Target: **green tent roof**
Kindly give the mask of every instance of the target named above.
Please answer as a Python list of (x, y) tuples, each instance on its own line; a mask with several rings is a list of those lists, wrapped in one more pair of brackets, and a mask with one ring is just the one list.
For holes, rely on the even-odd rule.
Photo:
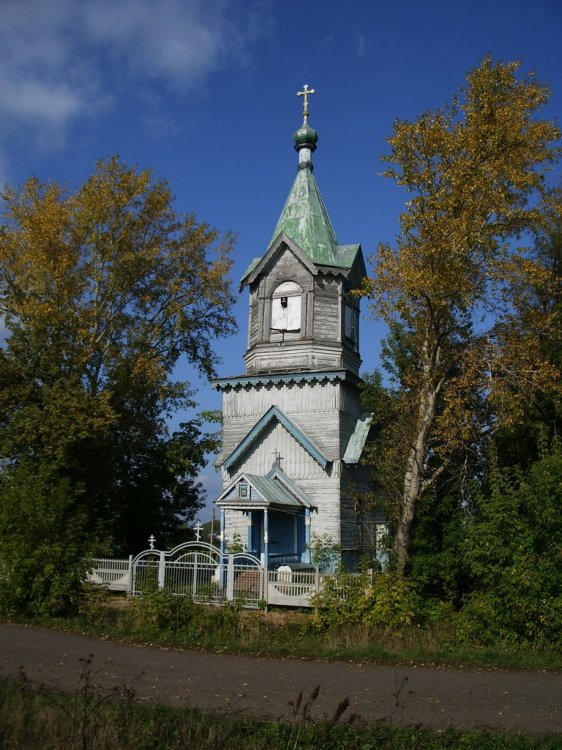
[(315, 180), (310, 169), (300, 169), (298, 172), (272, 237), (272, 243), (282, 231), (298, 245), (303, 252), (316, 264), (329, 265), (339, 265), (337, 261), (337, 239)]
[[(360, 252), (360, 244), (339, 245), (327, 211), (313, 174), (309, 155), (314, 149), (317, 138), (314, 130), (305, 128), (306, 124), (296, 133), (297, 149), (309, 147), (308, 159), (299, 164), (299, 169), (273, 233), (267, 252), (260, 258), (254, 258), (242, 277), (241, 286), (247, 283), (248, 278), (260, 270), (260, 266), (275, 249), (276, 244), (284, 234), (315, 266), (325, 266), (348, 270), (352, 268)], [(301, 143), (297, 137), (306, 130), (306, 140)], [(310, 133), (314, 133), (314, 141), (310, 142)]]

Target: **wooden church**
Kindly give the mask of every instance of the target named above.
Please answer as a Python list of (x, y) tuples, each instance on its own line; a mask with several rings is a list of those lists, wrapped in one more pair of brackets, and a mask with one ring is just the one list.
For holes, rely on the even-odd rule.
[(317, 132), (309, 126), (308, 97), (315, 90), (303, 87), (304, 122), (294, 135), (299, 170), (265, 253), (251, 262), (240, 283), (249, 292), (249, 326), (244, 375), (216, 379), (213, 384), (223, 395), (223, 446), (217, 461), (222, 473), (223, 491), (215, 501), (221, 512), (221, 544), (224, 552), (235, 540), (269, 567), (311, 563), (310, 545), (316, 539), (331, 540), (341, 551), (343, 562), (351, 568), (366, 550), (373, 552), (374, 516), (364, 513), (361, 495), (369, 490), (369, 471), (359, 463), (372, 419), (362, 409), (359, 394), (359, 300), (350, 293), (359, 287), (366, 271), (360, 244), (339, 245), (313, 174), (312, 156), (318, 140)]

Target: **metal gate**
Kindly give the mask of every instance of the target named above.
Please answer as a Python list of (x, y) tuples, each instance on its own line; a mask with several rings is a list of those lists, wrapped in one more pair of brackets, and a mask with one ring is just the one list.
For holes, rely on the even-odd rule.
[(195, 601), (218, 604), (228, 601), (236, 601), (246, 607), (257, 608), (265, 601), (265, 570), (259, 559), (249, 553), (236, 553), (221, 556), (220, 549), (209, 544), (201, 542), (189, 542), (180, 545), (169, 551), (150, 549), (142, 552), (134, 558), (132, 565), (132, 578), (131, 593), (134, 597), (153, 590), (165, 590), (172, 594), (189, 596)]

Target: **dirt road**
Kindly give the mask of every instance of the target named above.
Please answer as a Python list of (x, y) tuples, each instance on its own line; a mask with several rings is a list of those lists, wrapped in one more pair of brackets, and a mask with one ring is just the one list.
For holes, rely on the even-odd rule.
[(561, 707), (562, 677), (561, 673), (464, 669), (336, 663), (201, 653), (128, 645), (75, 634), (5, 624), (0, 626), (0, 679), (17, 675), (21, 667), (29, 679), (56, 689), (71, 691), (77, 689), (84, 660), (91, 655), (95, 683), (108, 688), (125, 684), (131, 687), (139, 700), (200, 707), (204, 710), (234, 714), (251, 714), (269, 718), (290, 717), (290, 704), (302, 690), (305, 700), (318, 685), (321, 691), (310, 712), (315, 719), (330, 717), (344, 697), (350, 700), (349, 712), (355, 712), (368, 722), (383, 720), (394, 725), (418, 724), (439, 729), (452, 725), (464, 729), (492, 729), (510, 732), (562, 733)]

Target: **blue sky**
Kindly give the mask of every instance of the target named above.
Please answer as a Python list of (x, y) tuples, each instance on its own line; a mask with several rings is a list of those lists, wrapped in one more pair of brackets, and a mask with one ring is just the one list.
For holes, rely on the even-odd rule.
[[(219, 229), (235, 231), (238, 238), (232, 275), (235, 286), (251, 258), (264, 253), (295, 175), (297, 158), (292, 148), (292, 133), (301, 123), (302, 102), (295, 95), (305, 82), (317, 90), (310, 102), (310, 123), (320, 134), (314, 158), (315, 174), (340, 243), (362, 243), (366, 257), (375, 251), (378, 241), (393, 241), (405, 197), (378, 173), (394, 119), (410, 119), (447, 101), (463, 83), (465, 73), (488, 52), (500, 60), (523, 59), (523, 72), (533, 70), (552, 87), (552, 100), (543, 113), (562, 124), (562, 0), (306, 0), (77, 0), (0, 0), (0, 182), (20, 183), (32, 174), (76, 186), (90, 174), (97, 160), (114, 154), (171, 181), (178, 211), (192, 212)], [(236, 307), (240, 334), (217, 344), (221, 375), (242, 374), (246, 338), (247, 298), (243, 293)], [(361, 346), (365, 371), (376, 368), (381, 330), (373, 321), (362, 321)], [(219, 397), (205, 382), (195, 379), (201, 408), (219, 408)], [(205, 479), (212, 493), (217, 484), (211, 470)]]

